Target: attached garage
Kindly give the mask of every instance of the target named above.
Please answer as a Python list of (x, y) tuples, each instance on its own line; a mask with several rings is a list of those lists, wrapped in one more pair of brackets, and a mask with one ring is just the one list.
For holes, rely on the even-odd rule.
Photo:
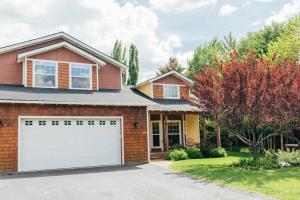
[(57, 117), (41, 117), (37, 116), (33, 117), (19, 117), (18, 152), (18, 171), (29, 171), (54, 169), (73, 168), (98, 166), (113, 165), (119, 165), (123, 164), (123, 156), (122, 117)]

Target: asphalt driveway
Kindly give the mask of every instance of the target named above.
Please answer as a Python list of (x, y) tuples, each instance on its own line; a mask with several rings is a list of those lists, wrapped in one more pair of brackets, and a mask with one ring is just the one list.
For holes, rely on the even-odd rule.
[(15, 200), (19, 199), (26, 200), (54, 200), (97, 200), (186, 200), (196, 200), (200, 199), (207, 200), (259, 200), (268, 199), (257, 195), (238, 190), (229, 189), (212, 184), (190, 178), (170, 171), (160, 163), (149, 164), (136, 166), (114, 167), (104, 168), (82, 169), (32, 173), (8, 175), (0, 176), (0, 200)]

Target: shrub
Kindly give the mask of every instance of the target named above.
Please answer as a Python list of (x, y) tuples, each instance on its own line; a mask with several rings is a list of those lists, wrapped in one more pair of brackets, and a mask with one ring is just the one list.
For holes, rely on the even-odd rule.
[(184, 160), (188, 158), (188, 155), (184, 149), (171, 149), (173, 150), (169, 150), (167, 154), (167, 159), (170, 160), (178, 161), (179, 160)]
[(300, 150), (296, 150), (298, 151), (285, 152), (287, 151), (280, 151), (277, 153), (276, 154), (279, 164), (284, 167), (287, 166), (292, 165), (290, 166), (295, 166), (300, 165)]
[(203, 156), (200, 150), (200, 149), (192, 147), (191, 148), (187, 148), (186, 151), (187, 154), (189, 158), (194, 159), (198, 158), (202, 158)]
[(227, 155), (227, 153), (225, 149), (223, 148), (214, 148), (216, 149), (212, 149), (210, 153), (210, 157), (226, 157)]
[(237, 162), (235, 162), (230, 166), (234, 167), (246, 169), (252, 169), (256, 170), (261, 169), (271, 169), (278, 168), (279, 166), (276, 160), (271, 160), (264, 157), (260, 158), (255, 160), (251, 158), (242, 158)]
[(207, 158), (210, 157), (210, 154), (212, 150), (214, 147), (211, 145), (205, 144), (201, 144), (199, 147), (201, 152), (203, 156), (203, 157)]

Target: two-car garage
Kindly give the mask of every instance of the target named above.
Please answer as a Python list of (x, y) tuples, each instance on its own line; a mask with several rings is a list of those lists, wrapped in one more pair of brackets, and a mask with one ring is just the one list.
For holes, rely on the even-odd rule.
[(18, 152), (18, 171), (28, 171), (53, 169), (74, 168), (123, 164), (123, 156), (122, 123), (122, 117), (19, 117)]

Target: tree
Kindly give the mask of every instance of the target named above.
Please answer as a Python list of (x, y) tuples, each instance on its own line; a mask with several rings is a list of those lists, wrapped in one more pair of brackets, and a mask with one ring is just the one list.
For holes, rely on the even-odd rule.
[[(121, 40), (116, 40), (114, 46), (111, 56), (111, 57), (120, 62), (126, 65), (127, 64), (126, 53), (126, 47), (123, 47)], [(127, 78), (127, 73), (128, 72), (124, 71), (122, 73), (122, 80), (123, 84), (126, 84)]]
[(224, 41), (222, 41), (224, 47), (226, 51), (230, 53), (230, 52), (238, 50), (237, 49), (237, 42), (236, 37), (235, 39), (231, 32), (226, 36), (224, 36)]
[(273, 42), (277, 41), (278, 37), (284, 32), (283, 24), (277, 23), (273, 23), (272, 25), (266, 26), (262, 29), (259, 31), (252, 33), (248, 33), (248, 35), (239, 42), (238, 49), (239, 56), (243, 56), (248, 55), (246, 51), (251, 51), (255, 52), (258, 56), (262, 56), (267, 54), (268, 52), (268, 45)]
[(158, 75), (160, 75), (168, 72), (174, 70), (180, 73), (182, 73), (183, 72), (185, 68), (181, 66), (178, 62), (177, 58), (175, 57), (170, 57), (168, 62), (165, 66), (161, 67), (159, 67), (158, 71), (155, 73)]
[(201, 69), (199, 68), (208, 67), (216, 67), (217, 65), (217, 61), (220, 60), (225, 60), (226, 58), (226, 52), (223, 45), (222, 41), (219, 40), (215, 38), (211, 41), (202, 45), (199, 46), (195, 51), (193, 57), (189, 62), (188, 60), (188, 68), (187, 75), (191, 78), (193, 78), (193, 74), (198, 71)]
[(278, 40), (271, 42), (268, 46), (269, 51), (266, 57), (269, 61), (272, 61), (276, 63), (280, 63), (284, 62), (285, 59), (291, 59), (298, 58), (299, 60), (300, 44), (300, 15), (291, 19), (287, 22), (285, 26), (284, 31), (278, 38)]
[(131, 85), (136, 85), (138, 79), (139, 69), (138, 52), (138, 51), (135, 45), (131, 44), (130, 46), (129, 53), (129, 73), (128, 84)]
[[(194, 92), (207, 109), (215, 118), (218, 123), (222, 125), (222, 128), (230, 131), (244, 143), (249, 146), (253, 158), (257, 159), (258, 153), (262, 146), (261, 144), (268, 139), (277, 135), (291, 132), (295, 127), (299, 126), (300, 108), (300, 66), (294, 61), (289, 61), (276, 65), (272, 65), (263, 59), (257, 58), (257, 54), (254, 52), (241, 59), (237, 59), (237, 53), (231, 54), (231, 58), (229, 62), (219, 63), (218, 70), (210, 68), (202, 68), (199, 72), (195, 74), (195, 80), (196, 82)], [(263, 133), (262, 129), (269, 126), (273, 126), (271, 130)]]

